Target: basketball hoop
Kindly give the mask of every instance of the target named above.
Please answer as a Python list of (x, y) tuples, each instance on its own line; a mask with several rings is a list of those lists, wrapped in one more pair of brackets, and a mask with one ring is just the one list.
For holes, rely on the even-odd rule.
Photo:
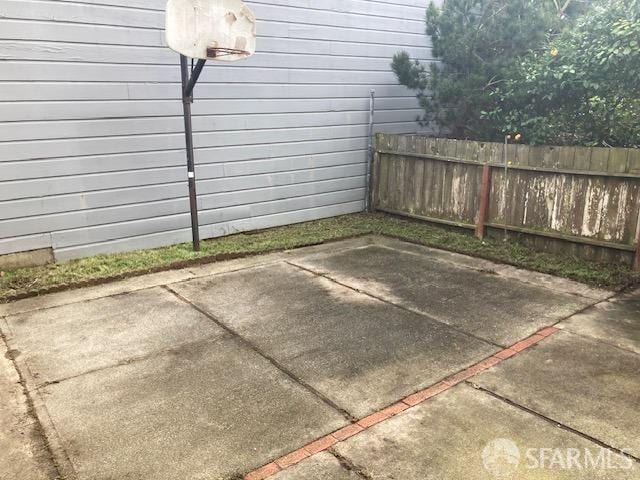
[(240, 0), (167, 0), (166, 33), (167, 42), (170, 48), (187, 57), (198, 59), (209, 59), (221, 61), (237, 61), (248, 57), (255, 53), (256, 43), (256, 18), (249, 8)]
[[(232, 62), (248, 58), (256, 52), (256, 18), (249, 8), (240, 0), (168, 0), (166, 8), (166, 28), (165, 35), (169, 47), (180, 54), (186, 144), (193, 247), (197, 252), (200, 248), (193, 142), (191, 118), (191, 106), (195, 86), (207, 60)], [(189, 68), (188, 58), (199, 60), (196, 65)]]
[(211, 47), (207, 49), (207, 54), (208, 58), (214, 60), (227, 55), (238, 56), (245, 58), (249, 57), (251, 54), (250, 52), (243, 50), (229, 48)]

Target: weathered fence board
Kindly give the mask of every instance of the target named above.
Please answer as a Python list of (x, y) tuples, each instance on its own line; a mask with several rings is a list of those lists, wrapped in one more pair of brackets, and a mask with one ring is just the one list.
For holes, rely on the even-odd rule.
[[(524, 234), (538, 247), (604, 261), (633, 261), (640, 233), (640, 151), (634, 149), (509, 145), (505, 148), (504, 144), (401, 135), (379, 134), (377, 138), (374, 183), (374, 206), (379, 210), (475, 229), (480, 237), (484, 234), (484, 226)], [(480, 214), (484, 164), (488, 165), (488, 202), (485, 216)]]

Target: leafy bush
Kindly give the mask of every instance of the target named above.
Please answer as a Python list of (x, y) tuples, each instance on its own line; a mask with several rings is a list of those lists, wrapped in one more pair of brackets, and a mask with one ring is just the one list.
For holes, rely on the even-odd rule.
[(405, 51), (394, 56), (392, 67), (400, 83), (415, 91), (425, 112), (419, 120), (423, 125), (434, 121), (442, 132), (454, 137), (481, 140), (497, 140), (507, 133), (521, 132), (528, 143), (628, 146), (640, 147), (640, 0), (596, 0), (587, 2), (578, 0), (446, 0), (440, 9), (431, 3), (427, 11), (426, 30), (432, 41), (434, 58), (439, 61), (427, 67), (411, 59)]
[[(437, 125), (455, 137), (488, 140), (498, 138), (500, 130), (496, 125), (496, 98), (492, 95), (496, 89), (506, 78), (510, 78), (517, 67), (517, 58), (533, 47), (539, 46), (545, 43), (549, 34), (561, 30), (566, 23), (560, 18), (566, 14), (573, 15), (573, 10), (566, 12), (553, 0), (446, 0), (440, 9), (432, 2), (428, 8), (426, 18), (426, 32), (431, 38), (433, 46), (433, 57), (440, 62), (431, 64), (429, 68), (411, 59), (406, 52), (400, 52), (393, 59), (392, 67), (400, 83), (415, 91), (426, 114), (418, 120), (423, 124), (435, 121)], [(575, 9), (575, 2), (566, 2), (569, 9)], [(494, 117), (482, 113), (493, 110)]]
[(518, 66), (494, 92), (496, 107), (484, 115), (485, 120), (494, 121), (503, 132), (521, 131), (533, 143), (627, 146), (640, 146), (640, 2), (636, 0), (601, 0), (580, 18), (574, 27), (551, 39), (539, 50), (532, 52), (521, 60)]

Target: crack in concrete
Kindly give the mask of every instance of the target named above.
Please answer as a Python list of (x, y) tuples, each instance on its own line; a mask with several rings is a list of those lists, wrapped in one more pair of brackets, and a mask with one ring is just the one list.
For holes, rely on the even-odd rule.
[(336, 459), (344, 469), (355, 474), (357, 476), (363, 480), (373, 480), (373, 477), (369, 476), (364, 469), (355, 465), (351, 460), (344, 456), (338, 453), (333, 447), (327, 450), (330, 454), (336, 458)]
[(570, 319), (574, 316), (582, 314), (588, 310), (602, 304), (609, 303), (615, 303), (611, 300), (624, 296), (625, 292), (618, 292), (620, 293), (615, 293), (605, 299), (584, 307), (576, 312), (561, 319), (555, 324), (561, 331), (583, 338), (587, 339), (610, 346), (638, 356), (638, 352), (623, 346), (617, 345), (604, 339), (581, 333), (576, 332), (569, 327), (559, 326), (559, 324)]
[(521, 410), (545, 421), (561, 429), (573, 434), (581, 437), (601, 447), (617, 453), (635, 462), (640, 464), (640, 458), (637, 457), (623, 450), (608, 444), (590, 435), (573, 428), (565, 424), (514, 401), (491, 390), (476, 384), (469, 380), (465, 382), (472, 387), (489, 395), (511, 406)]
[(160, 356), (167, 353), (177, 353), (186, 348), (206, 343), (214, 343), (225, 338), (229, 338), (229, 334), (225, 332), (222, 335), (218, 334), (213, 334), (201, 339), (171, 347), (164, 348), (147, 353), (147, 354), (126, 358), (118, 362), (88, 370), (75, 375), (68, 376), (34, 385), (35, 390), (40, 390), (52, 385), (56, 385), (61, 383), (87, 375), (115, 368), (117, 368)]
[(610, 302), (614, 297), (621, 295), (617, 293), (613, 293), (612, 295), (604, 299), (594, 301), (594, 303), (591, 303), (557, 320), (552, 326), (556, 326), (560, 323), (571, 318), (572, 317), (583, 313), (587, 310), (591, 308), (595, 307), (600, 304)]
[[(59, 285), (37, 291), (33, 291), (6, 297), (0, 301), (0, 305), (50, 294), (59, 293), (85, 288), (96, 287), (117, 282), (170, 271), (179, 271), (183, 270), (189, 272), (190, 268), (235, 260), (239, 260), (298, 250), (366, 237), (373, 234), (370, 231), (336, 238), (331, 238), (297, 246), (260, 251), (221, 254), (176, 262), (165, 266), (153, 267), (146, 270), (127, 272), (109, 277), (90, 279), (67, 284)], [(262, 232), (259, 230), (254, 233)]]
[(355, 422), (357, 417), (338, 405), (332, 400), (296, 375), (277, 360), (269, 355), (233, 329), (222, 322), (209, 312), (195, 304), (172, 289), (166, 284), (164, 288), (183, 302), (190, 306), (205, 316), (214, 323), (237, 339), (244, 345), (262, 357), (296, 383), (311, 393), (318, 398), (324, 403), (341, 414), (345, 419), (351, 422)]
[[(133, 287), (127, 290), (73, 301), (65, 302), (59, 304), (36, 308), (4, 314), (0, 318), (4, 319), (8, 317), (17, 316), (36, 312), (45, 311), (61, 307), (96, 301), (101, 299), (114, 298), (138, 292), (142, 292), (156, 288), (163, 288), (167, 286), (225, 274), (234, 273), (262, 266), (280, 262), (279, 258), (274, 260), (241, 267), (202, 275), (194, 274), (190, 277), (186, 277), (182, 279), (167, 283), (153, 283), (147, 286)], [(53, 295), (83, 288), (98, 288), (110, 283), (115, 283), (119, 281), (125, 281), (143, 278), (146, 275), (155, 275), (163, 272), (153, 272), (155, 273), (120, 279), (116, 279), (104, 284), (86, 286), (75, 288), (70, 287), (68, 290), (64, 290), (42, 294), (45, 295)], [(4, 303), (0, 303), (0, 306), (20, 301), (33, 299), (35, 297), (29, 297), (22, 299), (14, 300)], [(191, 274), (191, 270), (184, 270)], [(222, 261), (211, 263), (224, 263)], [(180, 271), (178, 270), (166, 270), (169, 271)], [(244, 260), (242, 258), (233, 260)]]
[[(489, 263), (494, 267), (503, 267), (512, 268), (518, 271), (525, 272), (534, 273), (555, 279), (571, 282), (575, 284), (582, 285), (595, 291), (607, 292), (607, 290), (600, 289), (565, 277), (558, 277), (547, 273), (531, 270), (508, 263), (501, 263), (485, 258), (432, 247), (418, 243), (414, 243), (408, 240), (403, 240), (399, 238), (389, 237), (403, 242), (429, 249), (445, 252), (463, 257), (467, 257)], [(473, 266), (446, 259), (429, 256), (429, 260), (459, 268), (464, 268), (486, 274), (495, 275), (507, 280), (512, 280), (527, 285), (554, 291), (553, 289), (525, 278), (520, 278), (506, 274), (502, 271)], [(600, 301), (607, 300), (621, 292), (609, 292), (609, 295), (602, 299), (594, 296), (590, 296), (580, 293), (572, 291), (562, 290), (561, 293), (591, 300)], [(426, 256), (423, 254), (388, 245), (380, 244), (379, 247), (420, 257)]]
[(289, 261), (284, 261), (289, 265), (318, 277), (323, 278), (343, 287), (347, 288), (355, 292), (400, 309), (404, 311), (419, 315), (439, 324), (443, 325), (450, 329), (479, 341), (497, 348), (501, 350), (507, 347), (507, 345), (501, 345), (486, 339), (477, 336), (445, 322), (442, 320), (415, 309), (410, 308), (382, 298), (360, 289), (354, 287), (348, 284), (339, 281), (333, 278), (329, 275)]
[[(17, 363), (16, 359), (14, 355), (7, 355), (6, 357), (11, 363), (18, 376), (27, 407), (27, 414), (33, 421), (34, 433), (42, 442), (47, 453), (47, 459), (51, 468), (55, 471), (56, 479), (62, 478), (61, 471), (44, 429), (36, 412), (35, 404), (27, 386), (27, 382)], [(5, 347), (9, 353), (10, 349), (5, 335), (0, 329), (0, 337)]]
[(610, 347), (615, 348), (622, 351), (626, 353), (630, 353), (637, 356), (640, 355), (638, 352), (626, 347), (618, 345), (607, 340), (602, 338), (596, 337), (582, 333), (579, 333), (572, 330), (563, 326), (558, 326), (559, 330), (568, 334), (576, 336), (584, 339), (593, 341), (597, 343), (601, 343)]

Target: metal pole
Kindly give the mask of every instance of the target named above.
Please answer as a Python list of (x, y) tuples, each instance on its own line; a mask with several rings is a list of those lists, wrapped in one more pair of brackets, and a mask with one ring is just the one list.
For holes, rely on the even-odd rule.
[(191, 73), (191, 77), (188, 81), (188, 84), (183, 88), (185, 96), (190, 98), (191, 102), (192, 100), (193, 91), (207, 60), (199, 59), (196, 65), (193, 69)]
[(189, 84), (189, 70), (187, 57), (180, 55), (182, 87), (182, 95), (184, 114), (185, 133), (187, 157), (188, 181), (190, 203), (191, 221), (193, 245), (194, 251), (200, 251), (200, 245), (197, 198), (196, 193), (195, 163), (194, 160), (193, 135), (191, 116), (191, 105), (192, 99), (191, 95), (187, 95), (187, 88)]
[(365, 210), (370, 212), (373, 208), (372, 188), (373, 174), (374, 152), (374, 144), (373, 139), (374, 127), (375, 105), (375, 90), (370, 90), (370, 108), (369, 121), (368, 142), (368, 146), (366, 170), (365, 204)]

